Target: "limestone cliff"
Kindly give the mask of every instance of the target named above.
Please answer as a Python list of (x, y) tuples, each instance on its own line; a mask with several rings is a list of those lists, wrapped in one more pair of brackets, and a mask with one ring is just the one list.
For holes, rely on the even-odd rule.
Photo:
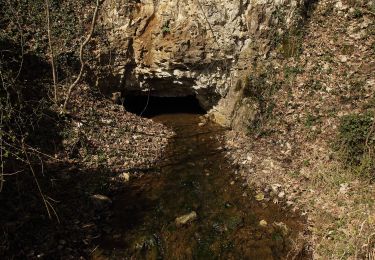
[(95, 76), (96, 84), (105, 88), (116, 88), (124, 92), (131, 91), (151, 91), (152, 95), (171, 96), (196, 95), (201, 104), (206, 110), (210, 110), (217, 120), (224, 124), (230, 125), (239, 94), (233, 89), (252, 63), (270, 56), (277, 40), (281, 38), (304, 19), (304, 13), (310, 2), (303, 0), (234, 0), (230, 1), (218, 0), (163, 0), (115, 1), (109, 0), (104, 3), (101, 13), (101, 24), (104, 30), (108, 48), (98, 48), (97, 57), (101, 68)]

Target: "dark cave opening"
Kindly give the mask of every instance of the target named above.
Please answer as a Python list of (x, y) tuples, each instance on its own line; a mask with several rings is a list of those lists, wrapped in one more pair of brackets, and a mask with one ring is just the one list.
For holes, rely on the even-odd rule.
[(149, 118), (159, 115), (164, 114), (174, 114), (178, 113), (197, 114), (205, 114), (206, 112), (201, 106), (195, 95), (182, 96), (172, 97), (162, 97), (150, 95), (142, 95), (130, 93), (124, 96), (124, 104), (126, 111)]

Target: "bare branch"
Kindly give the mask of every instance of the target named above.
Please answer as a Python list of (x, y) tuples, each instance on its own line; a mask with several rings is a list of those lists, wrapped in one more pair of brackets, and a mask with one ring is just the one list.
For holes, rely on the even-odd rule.
[(372, 124), (369, 129), (369, 132), (367, 134), (365, 144), (366, 145), (368, 154), (371, 155), (371, 154), (373, 151), (374, 150), (370, 147), (369, 142), (369, 141), (373, 134), (375, 129), (375, 118), (373, 118), (373, 120)]
[(371, 11), (365, 9), (361, 9), (361, 10), (363, 13), (375, 16), (375, 13)]
[(48, 42), (49, 45), (51, 65), (52, 69), (52, 73), (54, 88), (54, 97), (56, 104), (57, 102), (57, 83), (56, 70), (54, 60), (54, 54), (52, 46), (51, 33), (50, 17), (50, 13), (49, 8), (50, 8), (49, 4), (49, 0), (45, 0), (46, 15), (47, 23)]
[(36, 184), (41, 197), (44, 203), (49, 219), (52, 219), (52, 217), (49, 206), (48, 202), (46, 199), (38, 180), (33, 166), (32, 165), (31, 161), (30, 161), (28, 153), (25, 147), (24, 146), (24, 141), (22, 140), (23, 147), (22, 149), (24, 153), (27, 163), (33, 176), (34, 180)]
[(197, 2), (207, 23), (211, 32), (216, 43), (219, 49), (220, 49), (221, 46), (220, 45), (218, 41), (215, 33), (211, 25), (201, 3), (200, 0), (197, 0)]
[(13, 176), (18, 174), (22, 172), (24, 172), (24, 170), (20, 170), (12, 173), (4, 173), (3, 176)]
[(91, 25), (90, 31), (85, 40), (80, 47), (80, 58), (81, 66), (79, 74), (76, 79), (70, 86), (67, 93), (63, 107), (63, 111), (65, 111), (70, 98), (71, 94), (73, 90), (80, 81), (82, 77), (84, 70), (85, 66), (85, 62), (83, 58), (83, 54), (84, 48), (87, 45), (91, 38), (96, 24), (98, 11), (100, 6), (100, 1), (96, 0), (96, 5), (92, 20)]
[(24, 59), (24, 40), (22, 27), (19, 22), (19, 20), (20, 20), (18, 11), (14, 10), (14, 9), (9, 0), (7, 2), (9, 8), (16, 18), (16, 22), (12, 21), (16, 24), (20, 34), (21, 53), (21, 62), (16, 76), (14, 79), (15, 82), (19, 77), (23, 67)]
[[(2, 191), (4, 182), (4, 169), (3, 152), (3, 138), (2, 127), (0, 127), (0, 161), (1, 159), (0, 164), (1, 169), (0, 176), (0, 192)], [(0, 122), (0, 126), (4, 125), (3, 124), (3, 111), (1, 111)]]

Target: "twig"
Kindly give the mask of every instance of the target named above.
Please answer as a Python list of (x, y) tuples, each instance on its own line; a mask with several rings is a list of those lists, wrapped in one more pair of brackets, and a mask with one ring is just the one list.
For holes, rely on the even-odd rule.
[(2, 175), (6, 176), (10, 176), (17, 175), (19, 173), (24, 172), (24, 170), (20, 170), (12, 173), (7, 174), (5, 173)]
[(49, 158), (57, 161), (62, 161), (59, 159), (54, 157), (39, 151), (36, 149), (26, 144), (25, 144), (28, 148), (29, 149), (41, 155), (45, 156)]
[[(15, 153), (13, 153), (13, 152), (8, 150), (7, 152), (11, 155), (15, 157), (13, 158), (15, 158), (20, 161), (24, 163), (27, 163), (27, 161), (26, 161), (20, 157)], [(2, 142), (6, 144), (6, 142), (4, 141)]]
[(148, 106), (150, 97), (151, 88), (149, 88), (147, 101), (145, 106), (143, 110), (140, 114), (141, 117), (146, 110)]
[[(358, 236), (359, 237), (360, 237), (363, 230), (365, 224), (367, 220), (366, 219), (362, 222)], [(358, 259), (358, 245), (359, 247), (358, 243), (356, 243), (355, 250), (355, 259)]]
[(365, 9), (361, 9), (362, 13), (370, 14), (371, 15), (375, 16), (375, 13), (371, 11)]
[[(212, 27), (211, 23), (210, 23), (206, 14), (200, 1), (201, 0), (197, 0), (197, 2), (209, 27), (210, 30), (217, 45), (220, 51), (221, 47), (221, 46)], [(229, 83), (230, 83), (229, 88), (232, 88), (233, 84), (232, 83), (232, 78), (231, 73), (229, 68), (228, 70), (228, 61), (224, 54), (223, 61), (224, 59), (225, 73), (227, 74), (229, 73), (230, 80)], [(213, 63), (211, 63), (207, 69), (209, 69), (212, 64)], [(227, 93), (224, 95), (227, 95), (228, 91)]]
[(45, 0), (46, 10), (47, 25), (48, 41), (51, 58), (50, 57), (51, 61), (52, 73), (54, 88), (54, 95), (55, 103), (57, 103), (57, 83), (56, 70), (54, 60), (54, 54), (52, 46), (51, 33), (50, 19), (50, 15), (49, 8), (50, 8), (48, 0)]
[[(375, 233), (371, 233), (373, 234), (370, 234), (367, 240), (368, 250), (368, 259), (372, 260), (374, 258), (371, 258), (373, 253), (369, 251), (371, 250), (371, 245), (370, 242), (371, 244), (371, 240), (375, 235)], [(375, 249), (373, 252), (375, 253)]]
[(213, 29), (206, 15), (202, 5), (201, 6), (200, 0), (197, 0), (197, 2), (201, 10), (208, 25), (210, 30), (211, 30), (212, 33), (215, 41), (217, 44), (219, 49), (220, 49), (220, 45), (217, 39)]
[(16, 78), (15, 76), (14, 81), (17, 80), (20, 75), (21, 71), (23, 67), (24, 59), (24, 41), (22, 28), (19, 22), (19, 13), (14, 10), (12, 5), (11, 5), (9, 0), (7, 2), (11, 11), (13, 12), (17, 19), (15, 23), (17, 24), (19, 32), (20, 32), (21, 50), (21, 61), (20, 66), (17, 73)]
[(91, 38), (94, 30), (97, 19), (98, 9), (99, 11), (100, 1), (96, 0), (96, 5), (91, 24), (91, 27), (88, 35), (83, 43), (81, 44), (80, 49), (80, 61), (81, 65), (79, 74), (76, 79), (70, 86), (67, 93), (63, 107), (63, 111), (66, 111), (66, 108), (73, 90), (80, 81), (82, 77), (84, 70), (85, 66), (85, 62), (83, 58), (83, 51), (85, 46), (87, 45)]
[[(37, 186), (39, 192), (44, 203), (47, 213), (49, 217), (49, 219), (52, 219), (52, 217), (49, 209), (48, 202), (45, 198), (45, 197), (42, 191), (41, 187), (37, 178), (33, 167), (31, 163), (29, 158), (28, 153), (24, 146), (23, 147), (23, 151), (25, 155), (27, 162), (28, 165), (33, 176), (35, 182)], [(22, 143), (24, 144), (23, 140)]]
[(46, 202), (52, 210), (59, 224), (60, 222), (60, 220), (58, 215), (56, 211), (51, 203), (51, 201), (50, 203), (47, 199)]
[(54, 202), (59, 203), (60, 201), (54, 199), (48, 196), (46, 196), (47, 198), (48, 199)]
[(373, 118), (373, 121), (368, 133), (366, 137), (366, 141), (365, 144), (368, 150), (369, 155), (370, 154), (372, 149), (370, 147), (368, 143), (369, 143), (369, 140), (375, 129), (375, 118)]
[(2, 128), (3, 124), (3, 110), (1, 111), (0, 124), (0, 161), (1, 165), (0, 180), (0, 192), (2, 191), (4, 182), (4, 169), (3, 152), (3, 132)]
[(91, 250), (90, 254), (92, 254), (96, 251), (99, 246), (97, 244), (93, 250)]
[[(23, 145), (25, 146), (30, 150), (37, 153), (47, 157), (54, 160), (58, 161), (62, 161), (49, 155), (39, 151), (37, 149), (33, 148), (30, 146), (26, 144)], [(4, 144), (17, 150), (22, 152), (23, 151), (22, 148), (16, 146), (9, 143), (5, 141), (3, 141)]]

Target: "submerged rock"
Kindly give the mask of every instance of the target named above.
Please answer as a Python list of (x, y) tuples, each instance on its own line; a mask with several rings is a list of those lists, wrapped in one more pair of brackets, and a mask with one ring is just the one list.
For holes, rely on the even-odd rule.
[(197, 213), (194, 211), (193, 211), (188, 214), (181, 216), (177, 218), (176, 218), (175, 222), (176, 226), (182, 226), (190, 223), (196, 220), (197, 218)]
[(108, 197), (104, 195), (99, 194), (95, 194), (95, 195), (90, 196), (91, 201), (94, 206), (97, 210), (101, 210), (108, 207), (111, 203), (112, 205), (112, 200)]

